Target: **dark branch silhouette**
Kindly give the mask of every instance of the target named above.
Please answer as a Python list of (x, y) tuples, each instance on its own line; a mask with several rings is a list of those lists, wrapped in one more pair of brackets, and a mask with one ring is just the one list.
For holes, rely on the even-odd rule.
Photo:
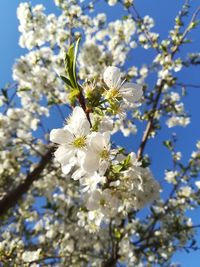
[(7, 194), (4, 198), (0, 200), (0, 216), (1, 216), (5, 215), (10, 208), (17, 204), (18, 201), (22, 198), (23, 194), (24, 194), (28, 191), (31, 186), (33, 182), (39, 179), (42, 172), (46, 166), (51, 160), (52, 158), (52, 154), (54, 150), (54, 148), (52, 147), (50, 147), (46, 154), (41, 158), (41, 160), (38, 164), (33, 171), (28, 174), (24, 182), (18, 185), (16, 188), (9, 192)]

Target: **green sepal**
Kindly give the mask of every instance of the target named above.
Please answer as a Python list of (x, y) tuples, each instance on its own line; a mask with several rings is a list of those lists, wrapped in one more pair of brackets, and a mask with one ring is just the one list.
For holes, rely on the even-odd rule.
[(121, 165), (113, 165), (112, 168), (112, 172), (118, 174), (116, 173), (120, 173), (121, 169), (122, 171), (123, 165), (119, 164)]
[(128, 167), (131, 159), (131, 157), (132, 156), (128, 155), (123, 162), (123, 166), (126, 167)]
[(120, 171), (122, 171), (127, 170), (130, 164), (131, 157), (129, 154), (123, 161), (116, 165), (113, 165), (112, 168), (112, 172), (118, 174), (116, 173), (120, 173)]
[(73, 91), (71, 91), (68, 97), (70, 102), (73, 104), (76, 100), (77, 98), (80, 94), (80, 93), (79, 89), (73, 89)]
[(172, 142), (169, 140), (165, 140), (164, 142), (163, 140), (163, 145), (166, 147), (171, 151), (173, 148)]

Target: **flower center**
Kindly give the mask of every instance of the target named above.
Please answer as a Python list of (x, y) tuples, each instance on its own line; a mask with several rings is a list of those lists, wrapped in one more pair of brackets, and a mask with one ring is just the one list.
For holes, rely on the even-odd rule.
[(100, 201), (100, 205), (104, 207), (106, 203), (105, 199), (101, 198)]
[(82, 148), (86, 146), (86, 137), (84, 136), (80, 136), (82, 137), (78, 137), (74, 139), (72, 144), (73, 144), (74, 147), (78, 148)]
[(106, 149), (105, 149), (101, 151), (100, 154), (101, 159), (106, 160), (109, 158), (109, 151)]
[(108, 90), (106, 94), (106, 98), (109, 99), (111, 99), (115, 98), (120, 97), (120, 95), (119, 90), (113, 88), (113, 89)]

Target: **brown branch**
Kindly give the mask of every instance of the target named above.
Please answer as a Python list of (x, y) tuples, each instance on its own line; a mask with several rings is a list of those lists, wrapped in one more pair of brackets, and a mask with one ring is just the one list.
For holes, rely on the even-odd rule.
[(115, 267), (117, 262), (117, 258), (113, 257), (112, 257), (105, 262), (103, 262), (102, 267)]
[[(101, 266), (104, 267), (113, 267), (117, 266), (117, 263), (120, 257), (119, 253), (119, 244), (122, 239), (124, 235), (122, 233), (119, 239), (116, 239), (114, 235), (111, 223), (110, 221), (109, 228), (109, 232), (111, 240), (112, 245), (111, 249), (111, 253), (110, 257), (109, 257), (104, 261), (103, 261)], [(125, 219), (122, 219), (120, 226), (119, 224), (120, 229), (124, 229), (126, 221)]]
[(148, 122), (142, 138), (142, 140), (139, 147), (137, 154), (137, 159), (140, 160), (141, 160), (147, 141), (152, 129), (153, 125), (154, 118), (158, 105), (159, 101), (162, 91), (165, 81), (163, 80), (160, 85), (158, 89), (158, 92), (156, 97), (154, 101), (153, 107), (151, 113), (149, 117), (149, 121)]
[(119, 251), (119, 242), (116, 242), (115, 246), (111, 249), (114, 249), (111, 254), (110, 258), (109, 258), (104, 261), (103, 262), (101, 266), (104, 267), (115, 267), (119, 258), (118, 249)]
[(1, 216), (5, 215), (8, 210), (12, 207), (17, 204), (18, 201), (22, 198), (23, 194), (24, 194), (28, 191), (31, 186), (33, 182), (39, 179), (42, 172), (46, 166), (51, 160), (52, 158), (52, 154), (54, 150), (54, 148), (52, 147), (50, 147), (46, 154), (41, 158), (41, 160), (33, 171), (28, 174), (24, 182), (18, 185), (16, 188), (9, 192), (7, 194), (4, 198), (0, 200), (0, 216)]
[(80, 92), (77, 98), (79, 103), (81, 107), (84, 111), (86, 115), (88, 121), (90, 125), (91, 128), (92, 126), (92, 125), (90, 117), (90, 112), (87, 108), (84, 95), (83, 93), (83, 89), (80, 85), (79, 87), (79, 92)]

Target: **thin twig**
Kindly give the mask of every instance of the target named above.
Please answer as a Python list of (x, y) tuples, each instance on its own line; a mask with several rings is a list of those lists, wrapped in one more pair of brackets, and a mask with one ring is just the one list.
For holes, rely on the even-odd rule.
[(175, 83), (175, 86), (179, 86), (185, 88), (185, 87), (196, 88), (200, 88), (200, 85), (194, 84), (189, 84), (179, 83)]
[(172, 49), (172, 54), (171, 54), (173, 58), (174, 55), (177, 51), (179, 47), (183, 42), (186, 37), (190, 31), (191, 29), (191, 25), (195, 20), (200, 12), (200, 5), (193, 14), (191, 20), (188, 25), (181, 37), (179, 44), (175, 46), (173, 50)]

